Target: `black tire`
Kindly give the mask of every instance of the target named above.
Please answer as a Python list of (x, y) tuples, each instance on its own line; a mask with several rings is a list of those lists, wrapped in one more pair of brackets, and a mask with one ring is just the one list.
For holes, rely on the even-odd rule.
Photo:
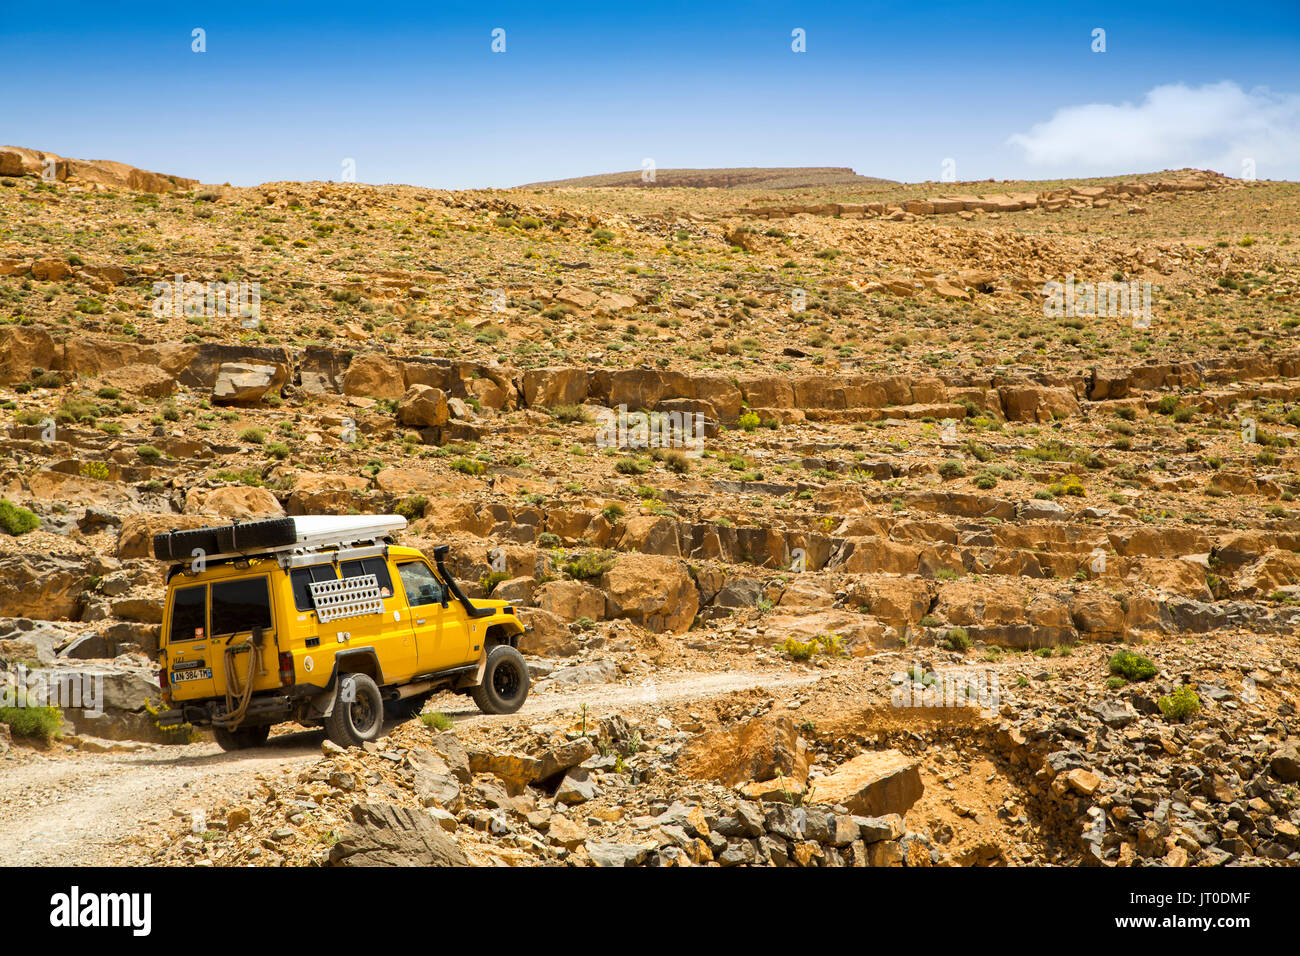
[(221, 748), (225, 751), (230, 751), (246, 749), (263, 745), (269, 737), (270, 725), (264, 725), (253, 727), (241, 727), (234, 731), (213, 727), (214, 737)]
[(509, 714), (517, 712), (526, 700), (530, 686), (529, 672), (523, 657), (518, 650), (507, 645), (497, 645), (488, 651), (482, 683), (472, 688), (471, 693), (474, 702), (482, 712), (489, 714)]
[(201, 528), (168, 532), (153, 536), (153, 546), (155, 557), (160, 560), (173, 561), (192, 561), (194, 549), (200, 550), (206, 555), (218, 554), (220, 550), (216, 528)]
[(386, 718), (397, 721), (406, 721), (417, 717), (433, 694), (429, 693), (421, 693), (397, 700), (384, 702), (384, 710)]
[[(358, 746), (367, 741), (373, 741), (380, 736), (384, 718), (383, 700), (377, 685), (368, 675), (356, 673), (340, 675), (336, 688), (334, 705), (331, 714), (325, 718), (325, 729), (330, 740), (342, 747)], [(350, 686), (352, 690), (351, 701), (343, 700)]]
[(239, 551), (246, 551), (291, 544), (297, 540), (296, 524), (292, 516), (239, 523), (235, 523), (217, 529), (217, 541), (222, 552)]

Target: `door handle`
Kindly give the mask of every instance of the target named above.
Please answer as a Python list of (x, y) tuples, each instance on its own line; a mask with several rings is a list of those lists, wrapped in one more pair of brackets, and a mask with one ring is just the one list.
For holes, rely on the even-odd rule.
[(418, 625), (421, 625), (425, 623), (425, 619), (416, 619), (415, 623)]

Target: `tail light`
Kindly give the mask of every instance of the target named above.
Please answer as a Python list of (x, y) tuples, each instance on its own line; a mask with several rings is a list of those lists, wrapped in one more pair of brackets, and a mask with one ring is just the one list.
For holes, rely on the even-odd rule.
[(158, 676), (160, 689), (164, 692), (169, 691), (169, 679), (167, 666), (163, 665), (159, 670)]
[(281, 685), (286, 686), (294, 684), (296, 679), (294, 659), (292, 653), (287, 652), (279, 654), (279, 668)]

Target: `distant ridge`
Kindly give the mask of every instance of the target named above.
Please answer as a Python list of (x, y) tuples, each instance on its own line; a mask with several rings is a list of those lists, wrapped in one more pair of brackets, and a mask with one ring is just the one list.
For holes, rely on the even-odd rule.
[(704, 188), (790, 189), (824, 186), (878, 186), (899, 185), (893, 181), (862, 176), (846, 167), (750, 168), (691, 169), (655, 169), (653, 182), (644, 182), (641, 170), (612, 173), (525, 184), (522, 188), (603, 188), (661, 188), (665, 187)]

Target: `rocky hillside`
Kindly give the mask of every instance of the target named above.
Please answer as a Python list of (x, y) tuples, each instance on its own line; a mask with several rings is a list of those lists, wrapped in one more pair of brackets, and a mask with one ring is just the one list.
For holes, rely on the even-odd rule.
[[(535, 187), (477, 192), (317, 183), (160, 189), (99, 182), (71, 171), (62, 179), (0, 174), (0, 657), (7, 665), (111, 671), (121, 690), (102, 719), (68, 713), (61, 739), (40, 749), (18, 736), (0, 760), (26, 771), (68, 752), (90, 761), (106, 739), (145, 741), (164, 760), (185, 749), (152, 721), (149, 687), (166, 570), (147, 553), (151, 533), (252, 515), (399, 511), (412, 519), (409, 544), (452, 544), (452, 566), (472, 592), (514, 601), (528, 622), (536, 708), (511, 719), (471, 717), (449, 696), (365, 751), (334, 752), (211, 800), (202, 831), (175, 821), (132, 849), (136, 861), (339, 863), (366, 861), (652, 865), (1292, 864), (1300, 860), (1295, 666), (1300, 605), (1300, 246), (1300, 187), (1179, 172), (1075, 183), (818, 185), (775, 195), (771, 184), (713, 191)], [(1108, 308), (1119, 288), (1149, 301), (1143, 313)]]
[(20, 147), (0, 146), (0, 176), (23, 176), (40, 178), (44, 181), (108, 188), (118, 188), (155, 193), (165, 193), (197, 186), (196, 180), (146, 171), (116, 161), (70, 159), (51, 152)]
[(631, 187), (713, 189), (792, 189), (813, 187), (848, 186), (872, 187), (898, 185), (892, 181), (862, 176), (847, 167), (797, 167), (793, 168), (678, 169), (656, 169), (652, 180), (644, 170), (588, 176), (528, 184), (518, 188), (626, 188)]

